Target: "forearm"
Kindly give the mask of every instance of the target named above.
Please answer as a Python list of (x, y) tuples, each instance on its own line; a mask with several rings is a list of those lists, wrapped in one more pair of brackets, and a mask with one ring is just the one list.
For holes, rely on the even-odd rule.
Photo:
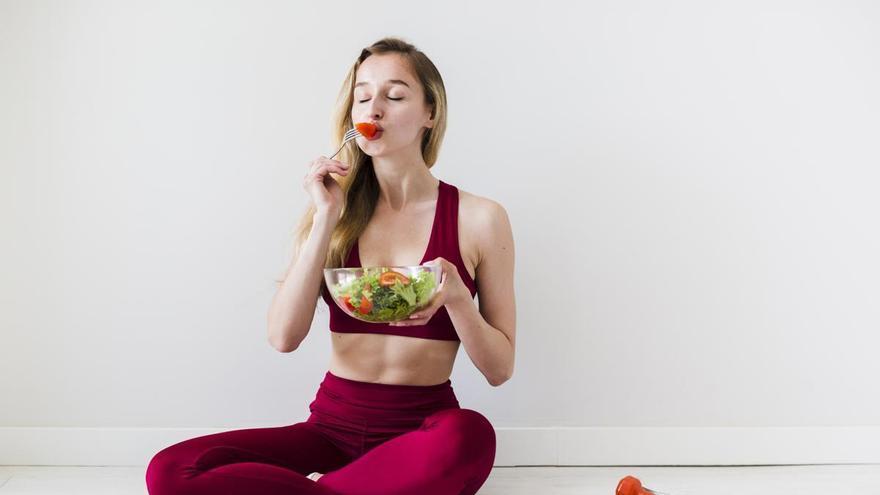
[(300, 343), (307, 335), (313, 319), (323, 275), (323, 269), (330, 235), (336, 223), (316, 213), (309, 237), (307, 238), (297, 259), (293, 261), (283, 283), (274, 296), (268, 315), (269, 339), (277, 348), (287, 350), (296, 349)]
[(514, 366), (514, 349), (513, 345), (504, 333), (491, 325), (485, 320), (472, 300), (468, 298), (455, 301), (446, 305), (447, 311), (465, 350), (478, 369), (484, 374), (491, 385), (497, 386), (509, 379), (512, 375)]

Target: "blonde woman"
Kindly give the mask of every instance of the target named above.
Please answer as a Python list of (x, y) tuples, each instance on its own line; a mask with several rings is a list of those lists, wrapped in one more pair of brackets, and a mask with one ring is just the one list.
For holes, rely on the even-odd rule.
[[(511, 228), (504, 208), (494, 201), (465, 192), (431, 175), (444, 134), (446, 121), (446, 97), (442, 79), (434, 64), (412, 45), (398, 38), (385, 38), (364, 49), (351, 68), (342, 89), (335, 119), (335, 138), (341, 142), (345, 132), (361, 122), (373, 123), (381, 130), (369, 139), (362, 137), (344, 147), (339, 160), (320, 157), (311, 162), (303, 184), (312, 201), (300, 224), (294, 255), (274, 297), (268, 314), (269, 340), (280, 352), (294, 352), (309, 332), (319, 296), (328, 304), (333, 359), (303, 422), (279, 427), (235, 430), (189, 439), (156, 453), (145, 474), (150, 495), (286, 494), (347, 495), (472, 495), (482, 486), (492, 469), (496, 446), (494, 428), (481, 413), (460, 407), (449, 379), (460, 345), (492, 386), (503, 384), (513, 374), (515, 345), (514, 250)], [(443, 270), (433, 302), (408, 321), (388, 324), (366, 323), (350, 317), (336, 306), (323, 280), (324, 267), (399, 266), (438, 263)], [(479, 286), (480, 309), (473, 303)]]

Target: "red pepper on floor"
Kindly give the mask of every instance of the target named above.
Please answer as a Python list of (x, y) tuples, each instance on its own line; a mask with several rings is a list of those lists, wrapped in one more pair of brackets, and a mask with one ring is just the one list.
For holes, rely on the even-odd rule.
[(619, 481), (618, 485), (615, 492), (615, 495), (666, 495), (656, 491), (642, 486), (641, 482), (638, 478), (628, 475)]

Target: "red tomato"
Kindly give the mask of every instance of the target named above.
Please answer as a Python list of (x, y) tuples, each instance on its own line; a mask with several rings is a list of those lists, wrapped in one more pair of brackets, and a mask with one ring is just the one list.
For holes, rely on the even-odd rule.
[(364, 136), (368, 138), (373, 137), (378, 129), (376, 125), (371, 123), (365, 123), (359, 123), (355, 124), (355, 128)]
[(362, 296), (361, 304), (359, 308), (358, 309), (361, 314), (368, 314), (371, 310), (373, 306), (372, 302), (364, 296)]
[(349, 295), (345, 295), (340, 298), (342, 301), (344, 306), (350, 310), (350, 311), (354, 311), (356, 308), (355, 306), (351, 304)]
[(379, 278), (379, 282), (380, 286), (385, 287), (393, 286), (397, 280), (400, 280), (402, 284), (406, 285), (410, 283), (410, 279), (404, 275), (398, 272), (392, 270), (382, 273)]

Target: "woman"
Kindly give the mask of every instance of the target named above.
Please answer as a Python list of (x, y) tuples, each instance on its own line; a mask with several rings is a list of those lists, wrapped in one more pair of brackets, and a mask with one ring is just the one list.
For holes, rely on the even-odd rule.
[[(472, 495), (486, 482), (495, 458), (495, 434), (491, 423), (477, 411), (460, 408), (449, 379), (459, 346), (463, 345), (471, 360), (494, 387), (504, 383), (513, 374), (515, 341), (514, 258), (512, 233), (505, 210), (496, 202), (470, 194), (433, 177), (429, 170), (435, 162), (445, 129), (446, 99), (442, 78), (425, 54), (400, 39), (386, 38), (363, 50), (344, 83), (334, 124), (338, 142), (354, 123), (373, 122), (382, 132), (346, 146), (338, 161), (320, 157), (311, 163), (303, 184), (312, 201), (300, 227), (294, 256), (269, 309), (269, 340), (280, 352), (293, 352), (309, 333), (319, 292), (330, 309), (332, 360), (305, 422), (279, 427), (236, 430), (185, 440), (155, 454), (145, 474), (150, 495), (293, 494)], [(323, 267), (419, 264), (439, 263), (443, 271), (433, 302), (409, 321), (389, 324), (363, 323), (343, 313), (331, 299), (323, 278)], [(479, 311), (473, 302), (479, 281)]]

